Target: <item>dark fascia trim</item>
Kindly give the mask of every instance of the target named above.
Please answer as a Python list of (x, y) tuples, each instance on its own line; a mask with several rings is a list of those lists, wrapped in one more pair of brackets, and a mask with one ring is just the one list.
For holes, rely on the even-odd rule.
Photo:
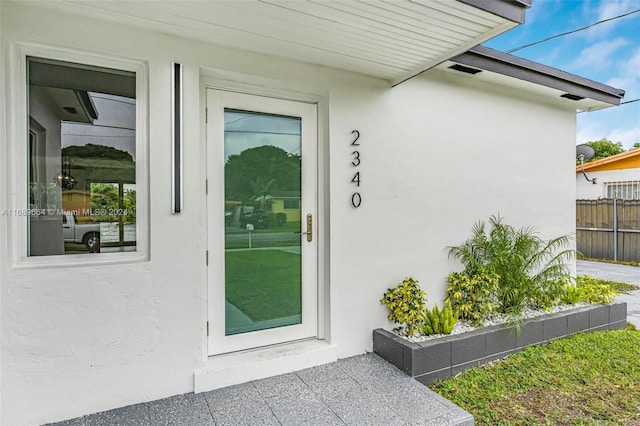
[(90, 97), (86, 91), (75, 91), (77, 97), (79, 101), (82, 105), (87, 114), (92, 120), (96, 120), (98, 118), (98, 114)]
[(545, 86), (578, 96), (608, 103), (612, 105), (618, 105), (625, 94), (625, 91), (575, 75), (567, 72), (482, 46), (476, 46), (468, 51), (451, 59), (451, 61), (464, 65), (474, 67)]
[(509, 20), (516, 23), (521, 24), (525, 22), (525, 12), (531, 5), (531, 0), (457, 0), (460, 2)]

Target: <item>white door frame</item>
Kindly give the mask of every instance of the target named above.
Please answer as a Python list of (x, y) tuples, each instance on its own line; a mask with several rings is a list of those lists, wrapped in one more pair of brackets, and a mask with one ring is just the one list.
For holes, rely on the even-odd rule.
[[(207, 273), (208, 287), (208, 354), (213, 355), (249, 349), (298, 340), (318, 337), (318, 218), (318, 151), (317, 104), (208, 88), (206, 92), (207, 123), (206, 128), (208, 193), (207, 201), (208, 241), (209, 264)], [(302, 118), (302, 192), (301, 211), (302, 221), (310, 213), (314, 217), (313, 230), (314, 237), (310, 243), (303, 237), (301, 243), (302, 269), (302, 323), (295, 325), (233, 335), (225, 337), (225, 285), (224, 240), (225, 234), (223, 209), (224, 203), (224, 108), (236, 109)]]

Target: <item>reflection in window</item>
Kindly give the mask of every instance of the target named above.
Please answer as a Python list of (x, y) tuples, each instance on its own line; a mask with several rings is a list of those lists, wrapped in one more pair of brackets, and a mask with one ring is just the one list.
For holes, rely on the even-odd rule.
[(28, 132), (29, 166), (29, 256), (128, 251), (136, 249), (136, 151), (135, 126), (136, 118), (135, 73), (131, 72), (30, 57), (28, 61), (28, 81), (29, 127)]
[(302, 320), (301, 212), (300, 207), (302, 168), (301, 170), (302, 118), (273, 115), (263, 113), (224, 109), (225, 195), (225, 336), (300, 324)]

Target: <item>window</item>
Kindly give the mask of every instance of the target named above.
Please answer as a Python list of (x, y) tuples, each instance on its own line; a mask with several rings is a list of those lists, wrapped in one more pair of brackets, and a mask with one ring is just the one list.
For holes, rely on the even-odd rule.
[(626, 200), (640, 200), (640, 181), (621, 181), (617, 182), (606, 182), (605, 184), (606, 198), (612, 198)]
[(284, 199), (284, 209), (300, 209), (300, 200), (298, 199)]
[(136, 76), (134, 72), (33, 57), (27, 57), (28, 105), (28, 195), (29, 209), (28, 232), (28, 256), (37, 256), (132, 251), (136, 249)]

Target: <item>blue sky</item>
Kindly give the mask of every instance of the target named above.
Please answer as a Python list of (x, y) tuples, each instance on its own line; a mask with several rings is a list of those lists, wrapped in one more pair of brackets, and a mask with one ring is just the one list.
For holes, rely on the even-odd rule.
[[(568, 35), (511, 53), (512, 54), (625, 90), (624, 102), (640, 98), (640, 12), (626, 17), (607, 22), (577, 33)], [(640, 0), (533, 0), (532, 7), (526, 12), (526, 23), (484, 44), (502, 52), (561, 33), (569, 31), (612, 17), (640, 9)], [(640, 101), (595, 112), (577, 114), (577, 144), (606, 138), (615, 142), (622, 142), (626, 150), (640, 140)]]

